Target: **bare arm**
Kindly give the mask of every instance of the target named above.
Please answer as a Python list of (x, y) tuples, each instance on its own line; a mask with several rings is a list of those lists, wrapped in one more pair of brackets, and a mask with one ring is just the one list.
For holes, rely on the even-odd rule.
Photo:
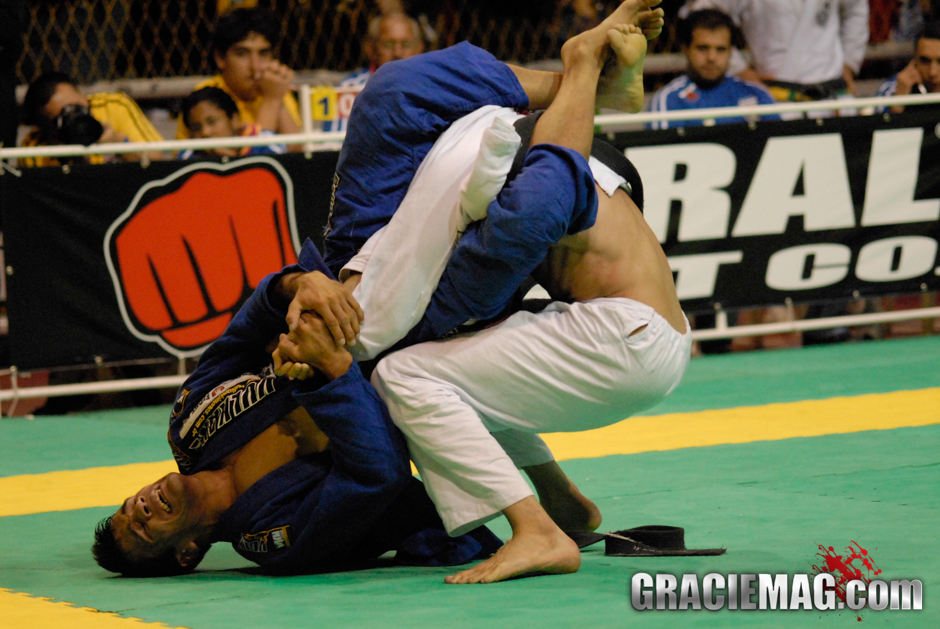
[(256, 123), (263, 128), (280, 133), (295, 133), (300, 131), (300, 126), (295, 123), (286, 110), (283, 104), (284, 97), (288, 92), (294, 77), (294, 71), (288, 67), (276, 61), (272, 61), (264, 71), (260, 83), (262, 102), (256, 117)]
[[(899, 96), (904, 95), (908, 95), (912, 93), (914, 86), (922, 82), (921, 76), (916, 67), (915, 60), (911, 60), (907, 66), (898, 73), (897, 77), (895, 95)], [(903, 113), (906, 108), (902, 105), (895, 105), (890, 107), (891, 113)]]

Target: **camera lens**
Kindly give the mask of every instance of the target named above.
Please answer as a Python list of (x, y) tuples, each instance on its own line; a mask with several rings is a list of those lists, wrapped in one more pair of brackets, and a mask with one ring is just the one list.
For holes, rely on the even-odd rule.
[(59, 139), (64, 144), (80, 144), (86, 146), (93, 144), (101, 137), (103, 130), (101, 123), (91, 116), (88, 108), (80, 105), (67, 105), (56, 119), (57, 123)]

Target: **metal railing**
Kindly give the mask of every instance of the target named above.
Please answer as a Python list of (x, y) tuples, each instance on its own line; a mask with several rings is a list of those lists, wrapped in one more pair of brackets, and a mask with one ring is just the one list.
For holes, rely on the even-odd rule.
[[(636, 125), (649, 122), (758, 116), (769, 114), (794, 113), (852, 109), (864, 111), (880, 107), (940, 103), (940, 92), (936, 94), (862, 98), (854, 99), (691, 110), (650, 113), (599, 115), (594, 122), (602, 131), (615, 129), (625, 124)], [(693, 330), (693, 340), (703, 341), (845, 327), (865, 326), (940, 317), (940, 306), (804, 320), (796, 319), (792, 303), (788, 303), (789, 321), (737, 326), (729, 326), (727, 311), (717, 308), (715, 328)], [(194, 139), (131, 144), (126, 143), (93, 145), (88, 147), (77, 145), (0, 149), (0, 160), (28, 157), (54, 157), (151, 151), (177, 151), (189, 148), (199, 149), (267, 145), (272, 143), (271, 137), (231, 137), (227, 138)], [(0, 376), (10, 375), (12, 388), (0, 390), (0, 402), (68, 395), (179, 387), (185, 379), (186, 374), (86, 383), (20, 388), (17, 382), (20, 372), (14, 367), (0, 371)], [(306, 151), (316, 150), (317, 145), (342, 141), (346, 132), (325, 133), (313, 130), (309, 104), (310, 87), (305, 85), (300, 90), (305, 133), (277, 136), (277, 142), (284, 144), (303, 144)]]

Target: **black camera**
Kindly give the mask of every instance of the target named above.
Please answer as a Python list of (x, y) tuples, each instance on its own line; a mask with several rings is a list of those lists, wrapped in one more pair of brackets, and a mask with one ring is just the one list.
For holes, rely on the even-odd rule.
[(88, 107), (74, 104), (65, 106), (55, 120), (59, 141), (63, 144), (79, 144), (88, 146), (98, 141), (103, 133), (103, 128), (100, 122), (91, 116)]

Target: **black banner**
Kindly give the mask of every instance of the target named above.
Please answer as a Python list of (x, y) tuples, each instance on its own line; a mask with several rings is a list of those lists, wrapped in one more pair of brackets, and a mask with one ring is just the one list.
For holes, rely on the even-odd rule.
[(155, 162), (144, 168), (137, 164), (73, 165), (68, 168), (24, 169), (21, 178), (6, 175), (0, 179), (0, 192), (8, 277), (11, 362), (22, 369), (92, 363), (94, 359), (115, 360), (195, 355), (217, 336), (263, 276), (294, 260), (305, 236), (321, 246), (337, 153), (315, 153), (310, 160), (301, 155), (247, 158), (226, 163)]
[[(114, 360), (194, 355), (215, 339), (262, 276), (295, 259), (297, 248), (307, 236), (322, 244), (337, 153), (246, 158), (225, 163), (155, 162), (144, 168), (137, 164), (25, 169), (22, 177), (0, 176), (0, 197), (6, 253), (12, 363), (24, 369)], [(892, 118), (869, 117), (731, 125), (616, 134), (608, 138), (634, 161), (645, 182), (646, 218), (669, 255), (683, 306), (688, 312), (783, 303), (788, 296), (798, 303), (940, 289), (937, 248), (940, 238), (940, 126), (935, 115), (909, 114)]]
[(717, 303), (726, 309), (782, 303), (788, 298), (799, 303), (940, 289), (937, 245), (940, 236), (940, 119), (936, 114), (911, 113), (887, 119), (877, 116), (740, 124), (617, 134), (609, 140), (624, 150), (642, 175), (646, 198), (645, 217), (664, 246), (676, 276), (677, 290), (687, 312), (708, 311)]

